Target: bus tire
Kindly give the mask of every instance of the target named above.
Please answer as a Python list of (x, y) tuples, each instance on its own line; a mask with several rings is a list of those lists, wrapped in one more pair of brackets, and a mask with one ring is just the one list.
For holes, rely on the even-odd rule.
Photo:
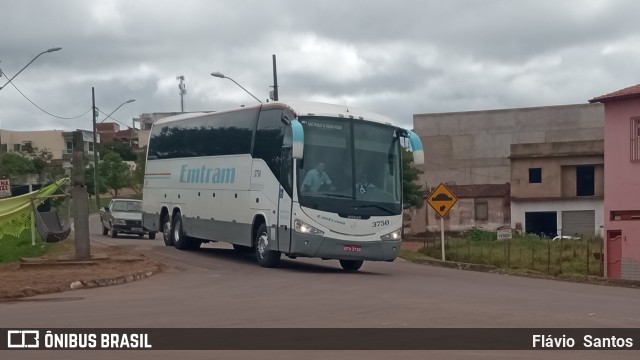
[(164, 242), (165, 246), (173, 246), (174, 242), (172, 237), (170, 217), (166, 213), (162, 218), (161, 223)]
[(254, 241), (255, 243), (255, 253), (257, 262), (260, 266), (265, 267), (275, 267), (279, 263), (281, 255), (280, 251), (269, 250), (269, 244), (270, 240), (267, 231), (267, 226), (263, 222), (259, 227)]
[(190, 245), (188, 239), (184, 233), (182, 224), (181, 213), (179, 212), (174, 215), (171, 227), (171, 236), (173, 240), (175, 248), (179, 250), (188, 250)]
[(363, 264), (363, 260), (339, 260), (341, 267), (346, 271), (350, 272), (354, 272), (359, 270)]
[(148, 235), (150, 240), (151, 238), (152, 240), (155, 239), (156, 235), (156, 232), (150, 232)]

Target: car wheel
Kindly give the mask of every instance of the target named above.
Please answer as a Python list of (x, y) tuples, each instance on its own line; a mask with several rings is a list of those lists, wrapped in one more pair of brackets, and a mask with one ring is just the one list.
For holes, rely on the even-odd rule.
[(270, 244), (270, 240), (267, 232), (267, 228), (264, 223), (259, 226), (254, 242), (255, 244), (255, 249), (256, 259), (259, 265), (263, 267), (275, 267), (279, 263), (281, 255), (280, 251), (269, 250)]
[(162, 219), (161, 223), (162, 227), (164, 242), (166, 246), (172, 246), (174, 245), (174, 241), (172, 237), (171, 224), (169, 216), (165, 214)]
[(359, 270), (363, 264), (363, 260), (341, 260), (339, 261), (341, 266), (345, 271), (354, 272)]
[(156, 238), (156, 232), (151, 232), (147, 235), (149, 235), (149, 239), (153, 239), (152, 240)]
[(109, 233), (109, 229), (105, 226), (104, 225), (103, 223), (102, 225), (102, 235), (107, 235)]
[(118, 234), (116, 230), (113, 229), (113, 225), (114, 224), (110, 223), (111, 233), (111, 237), (113, 238), (117, 238)]

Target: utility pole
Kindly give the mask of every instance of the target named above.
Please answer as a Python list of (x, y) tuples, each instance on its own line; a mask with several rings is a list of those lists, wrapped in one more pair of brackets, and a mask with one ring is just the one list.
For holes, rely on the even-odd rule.
[(273, 81), (274, 83), (273, 88), (272, 97), (271, 97), (273, 101), (277, 101), (279, 100), (278, 87), (277, 78), (276, 59), (276, 55), (274, 54), (272, 55), (273, 71)]
[(88, 219), (89, 215), (88, 202), (88, 197), (84, 174), (84, 140), (82, 131), (75, 131), (73, 134), (73, 151), (72, 182), (73, 186), (72, 191), (72, 196), (74, 208), (74, 226), (75, 248), (75, 254), (77, 259), (83, 259), (90, 258), (90, 244)]
[(180, 91), (179, 94), (180, 94), (181, 102), (181, 112), (184, 112), (184, 95), (186, 95), (186, 87), (184, 83), (185, 77), (182, 75), (180, 75), (176, 77), (177, 78), (175, 79), (180, 81), (178, 86)]
[(93, 122), (93, 140), (94, 170), (94, 190), (96, 205), (96, 210), (100, 210), (100, 191), (98, 171), (99, 158), (98, 156), (97, 133), (97, 124), (96, 124), (98, 112), (95, 103), (95, 90), (92, 86), (92, 100)]

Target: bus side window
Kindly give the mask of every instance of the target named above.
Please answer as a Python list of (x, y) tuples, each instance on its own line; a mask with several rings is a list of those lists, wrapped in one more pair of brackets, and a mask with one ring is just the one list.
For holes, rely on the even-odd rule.
[(281, 154), (282, 161), (281, 164), (280, 181), (283, 187), (288, 194), (292, 197), (293, 183), (293, 169), (292, 146), (292, 132), (290, 126), (284, 126), (284, 136), (282, 149)]
[(281, 171), (282, 150), (284, 134), (286, 125), (281, 120), (283, 109), (269, 109), (260, 111), (258, 123), (256, 131), (253, 152), (253, 157), (263, 159), (266, 163), (275, 177), (279, 179)]

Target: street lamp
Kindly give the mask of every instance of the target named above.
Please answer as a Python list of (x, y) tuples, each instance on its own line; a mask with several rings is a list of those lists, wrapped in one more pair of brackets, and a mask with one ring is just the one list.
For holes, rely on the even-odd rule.
[(246, 89), (234, 80), (232, 78), (228, 77), (223, 74), (219, 72), (215, 72), (211, 73), (211, 76), (221, 78), (225, 78), (230, 80), (235, 83), (235, 84), (241, 88), (259, 102), (262, 103), (259, 99)]
[(11, 78), (1, 87), (0, 86), (0, 91), (4, 88), (16, 77), (32, 63), (39, 57), (44, 54), (47, 53), (58, 51), (62, 49), (61, 47), (55, 47), (44, 51), (38, 54), (17, 73)]
[[(96, 202), (96, 209), (99, 210), (100, 208), (99, 188), (98, 175), (98, 160), (97, 141), (97, 125), (96, 127), (97, 110), (95, 106), (95, 95), (94, 88), (92, 88), (93, 110), (93, 143), (94, 165), (94, 190)], [(131, 103), (135, 101), (135, 99), (129, 99), (121, 104), (117, 107), (103, 119), (100, 123), (104, 122), (106, 120), (120, 108), (126, 104)]]

